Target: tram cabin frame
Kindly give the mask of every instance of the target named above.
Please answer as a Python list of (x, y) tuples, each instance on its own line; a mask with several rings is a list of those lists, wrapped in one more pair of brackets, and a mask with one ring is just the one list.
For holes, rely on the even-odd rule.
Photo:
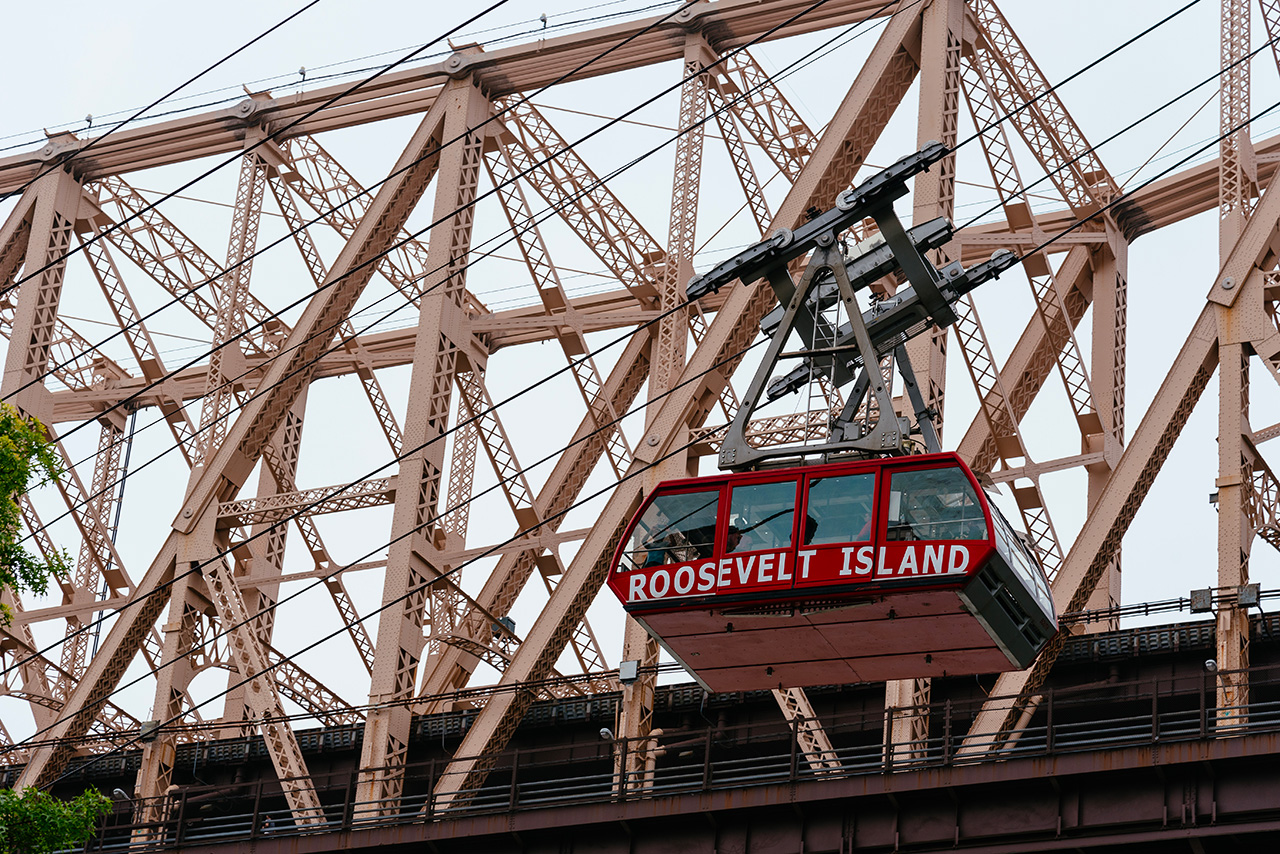
[(1038, 563), (956, 453), (940, 453), (718, 475), (661, 483), (642, 503), (615, 553), (608, 583), (625, 608), (709, 691), (719, 692), (1009, 671), (1028, 667), (1058, 629), (1049, 583)]

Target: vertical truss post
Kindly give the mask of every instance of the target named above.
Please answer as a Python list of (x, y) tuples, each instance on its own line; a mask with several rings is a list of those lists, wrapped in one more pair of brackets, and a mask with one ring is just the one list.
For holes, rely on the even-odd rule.
[[(1218, 586), (1234, 590), (1249, 582), (1249, 551), (1254, 533), (1249, 513), (1248, 494), (1253, 465), (1244, 437), (1249, 434), (1249, 345), (1241, 340), (1243, 313), (1228, 307), (1218, 310), (1220, 349), (1218, 465)], [(1221, 0), (1220, 62), (1223, 73), (1220, 95), (1219, 192), (1219, 242), (1221, 262), (1226, 265), (1249, 220), (1252, 208), (1254, 163), (1248, 124), (1241, 126), (1250, 114), (1250, 64), (1242, 61), (1250, 49), (1250, 0)], [(1242, 671), (1249, 666), (1249, 624), (1247, 611), (1231, 602), (1220, 607), (1216, 635), (1219, 673), (1217, 696), (1220, 723), (1245, 723), (1249, 701), (1248, 673)], [(1244, 288), (1243, 277), (1234, 287)]]
[[(161, 722), (177, 719), (184, 712), (188, 686), (194, 674), (190, 653), (201, 616), (199, 597), (194, 596), (192, 576), (184, 575), (174, 580), (170, 588), (169, 618), (162, 628), (161, 660), (167, 665), (155, 673), (157, 682), (151, 714), (152, 720)], [(172, 729), (161, 728), (154, 739), (144, 742), (135, 784), (135, 822), (145, 826), (134, 834), (137, 840), (155, 839), (157, 830), (146, 826), (166, 819), (163, 798), (168, 794), (176, 758), (176, 740)], [(184, 542), (181, 557), (187, 557), (186, 548), (194, 543)]]
[[(919, 62), (921, 78), (917, 146), (922, 149), (929, 141), (939, 141), (949, 148), (956, 144), (960, 85), (962, 33), (964, 6), (960, 0), (939, 0), (924, 10)], [(899, 756), (922, 750), (928, 738), (928, 709), (932, 683), (926, 678), (886, 682), (886, 747)], [(929, 333), (908, 341), (905, 349), (911, 364), (922, 367), (917, 375), (926, 407), (931, 410), (936, 432), (941, 439), (944, 404), (947, 338), (946, 330), (932, 327)], [(921, 223), (938, 216), (953, 217), (956, 167), (954, 153), (949, 153), (935, 168), (916, 176), (913, 197), (913, 222)], [(931, 261), (938, 268), (950, 262), (948, 246), (934, 251)], [(913, 714), (894, 714), (907, 707), (913, 710)], [(911, 409), (904, 400), (903, 410)]]
[[(668, 244), (660, 287), (660, 309), (664, 312), (672, 311), (686, 302), (685, 284), (692, 275), (698, 210), (698, 197), (705, 137), (705, 125), (701, 122), (707, 106), (709, 76), (702, 71), (715, 57), (700, 35), (690, 34), (686, 38), (680, 105), (671, 201)], [(688, 332), (687, 309), (670, 314), (660, 320), (650, 377), (651, 393), (666, 391), (676, 382), (684, 366)]]
[[(685, 43), (679, 116), (670, 212), (668, 244), (660, 287), (659, 309), (669, 313), (659, 321), (649, 380), (649, 400), (658, 400), (677, 383), (684, 368), (689, 327), (689, 310), (674, 310), (686, 302), (685, 285), (692, 275), (701, 169), (705, 135), (702, 119), (706, 111), (710, 76), (702, 72), (715, 56), (699, 34), (688, 34)], [(638, 662), (639, 678), (622, 685), (615, 753), (619, 787), (626, 790), (643, 789), (651, 782), (656, 739), (650, 737), (659, 649), (658, 642), (631, 617), (626, 616), (622, 660)], [(693, 474), (688, 453), (678, 453), (645, 473), (644, 480), (647, 491), (663, 479)], [(646, 409), (647, 429), (652, 428), (658, 406)]]
[[(455, 414), (461, 428), (455, 431), (451, 448), (450, 473), (446, 503), (447, 512), (440, 520), (441, 528), (461, 543), (466, 543), (477, 453), (482, 444), (499, 478), (500, 487), (514, 511), (520, 505), (530, 511), (532, 497), (505, 433), (494, 412), (481, 379), (482, 367), (474, 362), (468, 370), (457, 370), (454, 381), (461, 397)], [(462, 582), (462, 567), (445, 567), (452, 570), (451, 584), (435, 584), (431, 590), (428, 619), (431, 629), (427, 650), (430, 669), (440, 655), (446, 640), (454, 634), (463, 618), (463, 598), (459, 589)], [(523, 528), (532, 522), (527, 517), (518, 523)], [(504, 480), (515, 475), (515, 483)]]
[(1221, 0), (1220, 66), (1222, 70), (1220, 97), (1220, 132), (1224, 135), (1219, 144), (1220, 155), (1219, 174), (1219, 237), (1220, 257), (1225, 258), (1242, 232), (1252, 207), (1252, 200), (1256, 192), (1256, 164), (1250, 138), (1250, 129), (1246, 122), (1250, 113), (1250, 62), (1243, 61), (1250, 51), (1250, 33), (1251, 3), (1247, 0)]
[(488, 116), (491, 108), (471, 80), (450, 82), (437, 98), (444, 110), (443, 140), (457, 140), (442, 151), (432, 221), (440, 223), (432, 231), (428, 252), (428, 276), (420, 310), (420, 320), (409, 392), (410, 408), (406, 421), (405, 448), (417, 449), (401, 460), (383, 597), (384, 609), (378, 623), (369, 712), (363, 744), (357, 800), (361, 811), (380, 815), (399, 808), (412, 712), (407, 702), (414, 697), (432, 579), (442, 574), (436, 553), (446, 536), (437, 518), (444, 452), (443, 444), (455, 371), (468, 362), (466, 351), (470, 338), (463, 304), (473, 211), (483, 144), (482, 133), (472, 130)]
[(6, 401), (27, 415), (33, 415), (46, 424), (52, 423), (47, 391), (42, 379), (47, 368), (58, 319), (59, 301), (79, 203), (79, 187), (71, 176), (60, 170), (52, 170), (39, 179), (28, 191), (34, 198), (25, 254), (24, 275), (17, 299), (0, 391)]
[[(1217, 586), (1233, 592), (1249, 582), (1249, 558), (1255, 527), (1249, 499), (1254, 460), (1245, 438), (1249, 433), (1249, 357), (1247, 344), (1224, 342), (1220, 344), (1219, 399), (1219, 475), (1216, 482), (1218, 515), (1218, 563)], [(1218, 720), (1220, 727), (1246, 723), (1250, 698), (1248, 673), (1243, 671), (1249, 666), (1249, 621), (1247, 609), (1236, 605), (1233, 596), (1227, 596), (1217, 613), (1217, 660), (1219, 673), (1217, 695)]]
[[(1127, 333), (1127, 240), (1108, 222), (1109, 245), (1094, 254), (1093, 292), (1092, 375), (1094, 399), (1104, 432), (1085, 438), (1083, 453), (1102, 452), (1104, 462), (1087, 465), (1089, 509), (1096, 505), (1124, 448), (1125, 436), (1126, 339)], [(1121, 556), (1118, 550), (1086, 606), (1091, 610), (1107, 609), (1121, 604)], [(1119, 629), (1118, 618), (1088, 624), (1100, 631)]]
[(637, 679), (622, 684), (622, 694), (615, 731), (618, 737), (614, 751), (614, 790), (617, 795), (644, 792), (652, 783), (657, 755), (658, 741), (652, 727), (652, 722), (656, 692), (656, 667), (659, 655), (659, 645), (637, 621), (628, 617), (625, 622), (623, 648), (624, 661), (636, 661), (638, 672)]

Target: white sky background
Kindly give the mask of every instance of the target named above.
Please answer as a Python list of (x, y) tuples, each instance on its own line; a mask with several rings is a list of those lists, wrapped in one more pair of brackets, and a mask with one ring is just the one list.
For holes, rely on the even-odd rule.
[[(228, 1), (214, 4), (144, 2), (92, 3), (76, 0), (39, 15), (30, 3), (9, 10), (11, 38), (0, 58), (6, 79), (0, 157), (40, 147), (44, 128), (93, 135), (219, 59), (302, 4)], [(323, 75), (389, 63), (478, 9), (474, 4), (323, 1), (184, 92), (167, 109), (204, 105), (206, 110), (231, 106), (244, 97), (241, 84), (283, 95), (298, 90), (304, 65), (309, 88)], [(1125, 540), (1124, 601), (1165, 600), (1216, 583), (1216, 513), (1208, 503), (1216, 468), (1216, 379), (1212, 381)], [(1131, 437), (1202, 305), (1217, 268), (1216, 216), (1211, 212), (1132, 244), (1129, 269), (1127, 425)], [(1093, 144), (1218, 70), (1218, 3), (1204, 0), (1182, 17), (1065, 87), (1059, 94)], [(1052, 8), (1025, 0), (1005, 0), (1001, 7), (1051, 83), (1056, 83), (1183, 3), (1080, 2)], [(298, 484), (314, 488), (363, 476), (390, 457), (353, 379), (324, 381), (333, 393), (312, 392)], [(1216, 81), (1101, 150), (1101, 158), (1120, 183), (1155, 153), (1135, 182), (1149, 178), (1217, 135)], [(142, 577), (181, 499), (185, 469), (174, 454), (130, 479), (119, 545), (133, 579)], [(827, 121), (879, 33), (878, 27), (782, 81), (780, 86), (815, 130)], [(679, 79), (677, 63), (560, 87), (534, 98), (542, 106), (617, 114)], [(238, 165), (232, 164), (163, 208), (217, 260), (224, 257)], [(412, 117), (321, 137), (322, 143), (367, 186), (384, 177), (417, 123)], [(643, 6), (643, 0), (627, 0), (582, 12), (562, 0), (514, 1), (453, 40), (485, 42), (536, 28), (542, 12), (552, 25)], [(610, 185), (660, 242), (666, 243), (672, 146)], [(979, 291), (979, 311), (1001, 362), (1031, 315), (1026, 279), (1017, 269)], [(501, 415), (526, 465), (559, 447), (580, 416), (549, 413), (545, 395), (504, 408)], [(1033, 457), (1045, 461), (1080, 452), (1061, 383), (1052, 378), (1023, 426)], [(698, 235), (702, 245), (743, 202), (719, 141), (708, 138), (703, 171), (716, 189), (702, 194)], [(499, 353), (490, 362), (488, 384), (498, 400), (564, 365), (554, 344)], [(389, 511), (325, 517), (320, 526), (336, 559), (353, 560), (388, 539)], [(355, 703), (364, 703), (368, 683), (347, 640), (339, 637), (301, 659), (303, 666)], [(671, 134), (651, 127), (622, 124), (582, 147), (580, 154), (600, 173), (608, 172)], [(327, 595), (311, 593), (279, 617), (275, 646), (288, 654), (337, 626)], [(301, 295), (310, 287), (290, 245), (255, 261), (254, 292), (275, 308)], [(522, 266), (490, 259), (472, 268), (469, 285), (494, 309), (537, 299)], [(1046, 477), (1059, 535), (1069, 543), (1084, 520), (1083, 471)], [(947, 400), (947, 446), (955, 446), (977, 409), (971, 385), (953, 341)], [(916, 148), (914, 88), (869, 161), (880, 166)], [(621, 610), (604, 592), (590, 614), (611, 664), (619, 658)], [(555, 260), (565, 269), (599, 272), (599, 260), (571, 244), (562, 225), (545, 226)], [(1256, 429), (1280, 420), (1276, 385), (1260, 367), (1254, 371), (1252, 423)], [(106, 317), (84, 269), (76, 285), (69, 273), (62, 311), (67, 316)], [(208, 161), (126, 176), (139, 189), (168, 189), (214, 165)], [(1255, 112), (1280, 99), (1275, 63), (1266, 51), (1254, 61), (1253, 102)], [(703, 270), (751, 238), (748, 217), (739, 216), (696, 262)], [(777, 71), (828, 35), (752, 48), (766, 69)], [(472, 510), (471, 543), (505, 540), (509, 523), (486, 527), (485, 506), (509, 520), (503, 501), (488, 499)], [(992, 204), (991, 189), (960, 185), (955, 219), (961, 224)], [(1252, 573), (1265, 589), (1280, 587), (1275, 553), (1259, 540), (1253, 551)], [(346, 579), (364, 614), (380, 599), (381, 572)], [(163, 336), (157, 340), (170, 369), (201, 353), (204, 344)], [(570, 140), (600, 125), (599, 119), (548, 109), (547, 116)], [(158, 426), (139, 433), (132, 460), (135, 466), (169, 445), (168, 433)], [(207, 341), (208, 330), (171, 311), (150, 328)], [(676, 123), (677, 99), (670, 95), (634, 118), (666, 129)], [(976, 144), (961, 152), (960, 179), (983, 184), (990, 180)], [(26, 708), (0, 699), (0, 713), (15, 738), (30, 730)], [(504, 230), (493, 205), (477, 214), (475, 244)], [(132, 712), (146, 718), (153, 688), (145, 682), (121, 695)], [(536, 618), (540, 597), (529, 593), (513, 614), (523, 635)], [(402, 411), (408, 368), (380, 374)], [(97, 431), (84, 431), (68, 443), (76, 459), (92, 454)], [(564, 272), (566, 288), (604, 289), (603, 278)], [(1280, 109), (1253, 127), (1255, 140), (1280, 130)], [(265, 216), (259, 246), (283, 233), (277, 217)], [(221, 689), (226, 677), (207, 675), (198, 683), (202, 697)], [(590, 526), (590, 509), (569, 517), (564, 528)], [(479, 489), (494, 482), (482, 459), (476, 466)], [(387, 319), (386, 326), (410, 326), (414, 317), (403, 311)], [(76, 552), (74, 531), (62, 524), (54, 532)], [(161, 304), (154, 288), (133, 295), (151, 307)], [(430, 201), (423, 201), (410, 224), (429, 222)], [(560, 399), (577, 400), (564, 378), (554, 385)], [(775, 209), (785, 190), (779, 179), (767, 191)], [(339, 244), (323, 237), (320, 251), (331, 262)], [(1025, 156), (1020, 162), (1027, 182), (1041, 176)], [(286, 569), (303, 570), (308, 562), (295, 550)], [(763, 157), (754, 158), (763, 181), (774, 175)], [(478, 589), (484, 569), (469, 572), (467, 589)], [(59, 502), (44, 497), (42, 514), (56, 516)], [(39, 640), (50, 643), (61, 629), (49, 624)], [(1266, 39), (1255, 10), (1254, 44)], [(961, 140), (973, 131), (966, 113), (961, 122)], [(740, 370), (736, 384), (741, 393), (750, 377)], [(139, 427), (157, 416), (149, 409), (139, 417)], [(591, 339), (597, 347), (614, 337), (604, 333)], [(87, 336), (106, 328), (80, 323)], [(586, 491), (606, 483), (599, 471)], [(606, 372), (616, 355), (599, 357)], [(536, 489), (547, 473), (530, 474)], [(908, 199), (897, 210), (909, 218)]]

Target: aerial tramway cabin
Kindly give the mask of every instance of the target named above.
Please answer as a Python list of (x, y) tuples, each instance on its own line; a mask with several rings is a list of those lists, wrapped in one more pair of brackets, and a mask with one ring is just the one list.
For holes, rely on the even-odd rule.
[(1027, 667), (1057, 631), (1050, 587), (1040, 566), (956, 454), (939, 453), (727, 474), (662, 483), (642, 503), (615, 555), (608, 583), (625, 607), (708, 690), (719, 692), (1007, 671)]

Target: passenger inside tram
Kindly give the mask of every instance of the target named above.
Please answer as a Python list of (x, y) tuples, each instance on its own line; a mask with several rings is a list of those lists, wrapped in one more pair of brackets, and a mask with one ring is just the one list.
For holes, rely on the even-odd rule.
[(775, 483), (749, 484), (735, 487), (732, 491), (729, 532), (726, 539), (726, 553), (733, 553), (790, 547), (796, 501), (796, 481), (789, 480)]
[(714, 551), (714, 543), (719, 490), (701, 492), (681, 493), (661, 496), (650, 505), (635, 529), (627, 557), (631, 569), (692, 561), (711, 556)]
[(889, 515), (887, 526), (887, 538), (892, 541), (915, 540), (954, 540), (985, 539), (988, 533), (982, 507), (973, 488), (959, 468), (942, 468), (893, 473), (890, 480)]

